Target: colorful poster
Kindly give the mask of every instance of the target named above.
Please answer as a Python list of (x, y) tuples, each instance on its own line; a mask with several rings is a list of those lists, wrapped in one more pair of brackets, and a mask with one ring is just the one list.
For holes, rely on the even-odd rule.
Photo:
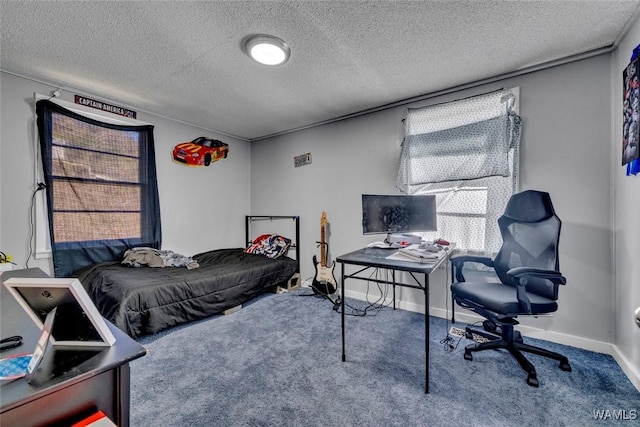
[(623, 112), (622, 155), (622, 164), (623, 166), (639, 158), (640, 156), (640, 125), (639, 121), (640, 107), (640, 80), (639, 59), (635, 58), (623, 71)]

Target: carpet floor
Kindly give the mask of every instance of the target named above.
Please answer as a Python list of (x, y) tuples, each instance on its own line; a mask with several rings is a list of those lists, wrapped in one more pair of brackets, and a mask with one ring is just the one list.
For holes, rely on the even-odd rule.
[[(526, 342), (542, 346), (568, 356), (573, 372), (560, 371), (557, 362), (533, 355), (527, 357), (536, 367), (540, 384), (538, 388), (527, 386), (526, 375), (514, 359), (504, 351), (487, 351), (475, 354), (473, 361), (463, 360), (463, 347), (472, 342), (462, 338), (452, 350), (441, 343), (450, 325), (445, 319), (430, 318), (430, 394), (424, 394), (424, 318), (418, 313), (382, 308), (362, 317), (346, 316), (346, 362), (341, 361), (340, 315), (326, 299), (308, 295), (308, 288), (289, 293), (264, 295), (231, 315), (213, 317), (139, 339), (148, 352), (146, 356), (131, 363), (131, 425), (135, 427), (156, 426), (559, 426), (587, 426), (626, 421), (621, 425), (640, 425), (640, 395), (611, 356), (524, 337)], [(348, 299), (349, 306), (363, 308), (366, 303)]]

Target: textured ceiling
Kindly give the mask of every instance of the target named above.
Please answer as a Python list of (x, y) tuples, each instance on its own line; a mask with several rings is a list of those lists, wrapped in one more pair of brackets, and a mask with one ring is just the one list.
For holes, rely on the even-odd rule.
[[(408, 99), (615, 45), (637, 13), (639, 1), (189, 1), (67, 1), (2, 1), (0, 5), (1, 43), (0, 69), (74, 91), (96, 95), (103, 99), (250, 140), (326, 121)], [(248, 34), (269, 33), (286, 40), (292, 51), (289, 63), (271, 68), (251, 61), (242, 51), (241, 42)]]

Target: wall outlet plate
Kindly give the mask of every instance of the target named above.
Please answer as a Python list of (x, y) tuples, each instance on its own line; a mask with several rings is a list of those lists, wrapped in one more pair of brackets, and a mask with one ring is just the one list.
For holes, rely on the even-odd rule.
[(297, 167), (307, 165), (312, 163), (311, 153), (304, 153), (306, 154), (299, 155), (294, 157), (294, 166)]

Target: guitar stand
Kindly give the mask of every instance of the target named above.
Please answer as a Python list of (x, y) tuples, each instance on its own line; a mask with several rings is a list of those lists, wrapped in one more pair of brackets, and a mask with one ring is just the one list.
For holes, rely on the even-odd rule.
[(311, 287), (311, 288), (316, 291), (317, 295), (323, 296), (326, 299), (330, 301), (333, 305), (333, 309), (336, 311), (338, 310), (341, 303), (341, 301), (340, 297), (338, 297), (334, 300), (330, 295), (323, 292), (322, 293), (320, 289), (315, 288), (312, 282)]
[(341, 305), (341, 301), (340, 297), (337, 297), (334, 301), (329, 295), (325, 295), (326, 299), (328, 299), (333, 305), (333, 310), (337, 312), (339, 309)]

